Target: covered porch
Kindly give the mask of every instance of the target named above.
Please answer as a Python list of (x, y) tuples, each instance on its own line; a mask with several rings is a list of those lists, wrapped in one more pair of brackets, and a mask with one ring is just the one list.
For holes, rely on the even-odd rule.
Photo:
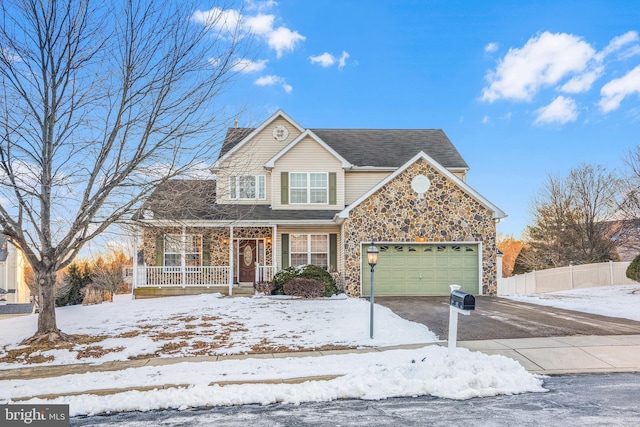
[[(135, 239), (135, 252), (139, 255), (133, 265), (132, 280), (134, 295), (150, 294), (149, 288), (164, 289), (197, 289), (207, 292), (220, 292), (227, 295), (253, 293), (254, 284), (271, 281), (277, 269), (276, 244), (277, 226), (247, 226), (237, 227), (203, 226), (191, 227), (185, 225), (178, 227), (147, 228), (142, 230), (141, 241)], [(137, 250), (140, 243), (142, 251)]]

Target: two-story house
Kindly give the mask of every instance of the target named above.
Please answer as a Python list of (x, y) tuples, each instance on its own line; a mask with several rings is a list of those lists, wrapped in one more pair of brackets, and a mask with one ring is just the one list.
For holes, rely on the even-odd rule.
[(370, 271), (366, 258), (367, 249), (373, 240), (380, 252), (376, 271), (376, 295), (447, 295), (451, 284), (460, 284), (463, 290), (475, 294), (494, 294), (496, 289), (496, 223), (506, 214), (466, 183), (467, 164), (442, 130), (434, 129), (400, 130), (378, 129), (307, 129), (279, 110), (256, 128), (229, 128), (218, 158), (211, 169), (216, 179), (171, 181), (157, 189), (140, 211), (141, 233), (145, 265), (136, 268), (136, 295), (140, 297), (159, 292), (151, 290), (162, 288), (164, 294), (180, 294), (208, 289), (237, 293), (257, 282), (270, 280), (274, 273), (289, 266), (315, 264), (335, 274), (350, 296), (368, 295)]
[(0, 300), (4, 300), (8, 303), (26, 303), (30, 302), (31, 292), (28, 287), (25, 280), (24, 273), (26, 262), (25, 258), (20, 250), (9, 242), (6, 237), (0, 234)]

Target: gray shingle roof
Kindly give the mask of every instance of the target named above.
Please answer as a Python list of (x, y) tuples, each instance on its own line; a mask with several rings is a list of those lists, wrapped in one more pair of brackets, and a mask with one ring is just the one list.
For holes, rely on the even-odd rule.
[[(401, 166), (421, 151), (425, 153), (446, 168), (468, 168), (467, 164), (453, 144), (441, 129), (309, 129), (349, 162), (357, 166), (390, 167), (396, 168)], [(255, 129), (249, 128), (230, 128), (227, 133), (220, 155), (222, 157)]]

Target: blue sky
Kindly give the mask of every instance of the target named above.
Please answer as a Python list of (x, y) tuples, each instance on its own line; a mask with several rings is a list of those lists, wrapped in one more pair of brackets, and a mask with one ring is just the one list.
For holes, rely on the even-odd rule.
[[(241, 22), (253, 32), (254, 55), (223, 100), (233, 108), (247, 108), (240, 118), (240, 126), (254, 126), (281, 108), (304, 127), (353, 128), (443, 128), (470, 166), (467, 183), (510, 215), (498, 225), (498, 232), (519, 236), (529, 221), (529, 203), (549, 174), (562, 175), (581, 163), (600, 164), (612, 169), (622, 169), (624, 155), (640, 143), (640, 8), (634, 1), (437, 1), (279, 0), (245, 2)], [(225, 10), (231, 20), (240, 16), (238, 10)], [(210, 10), (203, 4), (201, 11), (204, 15)]]

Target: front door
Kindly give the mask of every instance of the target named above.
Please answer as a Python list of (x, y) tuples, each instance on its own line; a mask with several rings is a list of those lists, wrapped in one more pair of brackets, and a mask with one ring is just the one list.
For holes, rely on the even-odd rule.
[(250, 240), (242, 240), (239, 245), (239, 282), (249, 282), (253, 283), (255, 281), (256, 253), (256, 241)]

